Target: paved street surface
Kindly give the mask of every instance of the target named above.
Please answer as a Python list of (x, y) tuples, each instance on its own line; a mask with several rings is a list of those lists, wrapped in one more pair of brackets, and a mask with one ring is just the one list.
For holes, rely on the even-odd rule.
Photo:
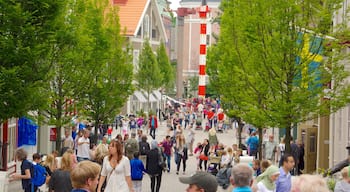
[[(171, 162), (171, 168), (170, 173), (163, 172), (161, 185), (160, 192), (181, 192), (186, 191), (187, 185), (181, 183), (178, 178), (181, 176), (189, 176), (195, 173), (197, 168), (196, 164), (196, 160), (194, 156), (190, 156), (186, 163), (187, 165), (185, 174), (182, 173), (182, 165), (180, 166), (180, 170), (179, 175), (176, 175), (176, 165), (173, 156)], [(230, 146), (238, 141), (236, 139), (234, 136), (235, 134), (232, 129), (229, 129), (227, 133), (217, 133), (219, 141), (225, 145)], [(156, 134), (156, 140), (159, 142), (163, 140), (168, 133), (166, 126), (166, 122), (163, 120), (158, 128)], [(197, 142), (202, 142), (206, 138), (208, 138), (208, 133), (201, 130), (195, 130), (195, 137), (194, 148)], [(151, 192), (150, 185), (150, 179), (148, 175), (145, 175), (143, 179), (143, 192)], [(120, 129), (116, 130), (113, 130), (112, 137), (113, 138), (120, 133)], [(230, 189), (224, 190), (219, 187), (218, 192), (228, 191), (233, 191)], [(185, 129), (184, 132), (185, 137), (187, 136), (188, 130)], [(152, 138), (148, 135), (148, 142), (152, 141)], [(148, 132), (144, 132), (145, 134)]]

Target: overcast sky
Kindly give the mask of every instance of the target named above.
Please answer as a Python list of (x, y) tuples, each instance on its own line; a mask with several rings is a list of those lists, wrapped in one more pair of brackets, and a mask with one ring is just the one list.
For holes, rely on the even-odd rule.
[(179, 4), (180, 0), (168, 0), (171, 2), (170, 7), (172, 10), (176, 10), (180, 5)]

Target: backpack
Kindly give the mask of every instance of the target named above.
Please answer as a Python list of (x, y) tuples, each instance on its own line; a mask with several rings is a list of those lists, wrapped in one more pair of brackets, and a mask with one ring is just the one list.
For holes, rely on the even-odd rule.
[(45, 182), (46, 181), (46, 177), (47, 173), (45, 168), (41, 165), (40, 164), (36, 164), (34, 165), (33, 163), (32, 170), (32, 174), (31, 181), (34, 186), (38, 187), (42, 186)]
[(220, 185), (223, 189), (227, 189), (230, 185), (231, 168), (232, 167), (226, 167), (228, 168), (224, 168), (220, 169), (216, 175), (216, 177), (219, 187)]

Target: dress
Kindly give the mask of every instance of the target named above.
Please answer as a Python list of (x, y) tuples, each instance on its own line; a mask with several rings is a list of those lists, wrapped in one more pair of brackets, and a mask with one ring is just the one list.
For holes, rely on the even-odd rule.
[(114, 191), (123, 192), (129, 192), (129, 188), (125, 178), (127, 176), (131, 176), (131, 172), (130, 163), (129, 159), (127, 157), (123, 156), (118, 165), (113, 169), (108, 159), (108, 156), (106, 156), (103, 161), (103, 167), (102, 165), (101, 175), (106, 177), (106, 185), (105, 192), (116, 192)]

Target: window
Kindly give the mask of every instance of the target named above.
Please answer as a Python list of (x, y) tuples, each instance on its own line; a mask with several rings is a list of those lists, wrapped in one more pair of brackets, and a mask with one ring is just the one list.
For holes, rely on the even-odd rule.
[(152, 29), (152, 37), (153, 39), (157, 38), (157, 30), (156, 29)]

